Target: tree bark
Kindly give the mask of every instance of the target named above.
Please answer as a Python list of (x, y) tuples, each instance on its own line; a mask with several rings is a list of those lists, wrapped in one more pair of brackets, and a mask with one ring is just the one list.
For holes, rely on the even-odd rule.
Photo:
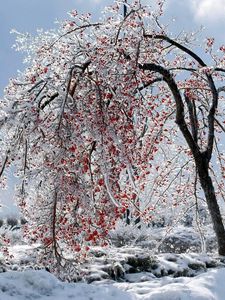
[[(209, 174), (209, 163), (211, 159), (214, 143), (215, 134), (214, 133), (214, 127), (215, 113), (218, 102), (218, 92), (217, 92), (211, 75), (207, 75), (207, 79), (208, 79), (213, 98), (211, 107), (208, 116), (208, 135), (207, 150), (202, 153), (196, 139), (196, 132), (194, 137), (188, 127), (185, 119), (184, 104), (180, 91), (170, 71), (159, 65), (152, 63), (147, 63), (139, 66), (140, 69), (147, 70), (159, 73), (163, 76), (163, 79), (168, 85), (176, 103), (176, 119), (175, 121), (183, 135), (193, 155), (201, 186), (204, 192), (208, 208), (217, 240), (218, 246), (218, 254), (225, 256), (225, 230), (219, 206), (217, 200), (212, 180)], [(193, 57), (201, 64), (205, 65), (195, 54), (187, 52), (188, 51), (185, 47), (185, 52), (189, 53)], [(190, 115), (191, 125), (195, 126), (194, 121), (193, 123)]]
[(211, 218), (214, 230), (216, 235), (218, 247), (218, 251), (219, 255), (221, 255), (225, 256), (225, 230), (220, 210), (217, 199), (215, 193), (215, 191), (212, 180), (209, 174), (208, 169), (208, 161), (206, 157), (204, 157), (204, 152), (200, 161), (196, 161), (196, 165), (198, 173), (201, 186), (204, 192), (208, 208)]

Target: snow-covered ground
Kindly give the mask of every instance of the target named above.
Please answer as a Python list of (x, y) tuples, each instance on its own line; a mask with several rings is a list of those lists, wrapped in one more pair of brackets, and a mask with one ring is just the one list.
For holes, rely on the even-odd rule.
[(192, 278), (182, 277), (177, 278), (165, 277), (158, 279), (149, 280), (144, 282), (130, 284), (122, 283), (114, 284), (121, 289), (129, 292), (133, 295), (133, 299), (154, 300), (225, 300), (225, 287), (224, 283), (225, 277), (225, 269), (223, 268), (209, 271), (205, 273)]
[[(176, 253), (161, 253), (155, 254), (150, 247), (157, 238), (151, 234), (151, 240), (147, 239), (142, 246), (136, 246), (132, 244), (122, 247), (111, 246), (111, 248), (91, 247), (92, 258), (80, 267), (80, 282), (69, 283), (60, 281), (52, 274), (41, 268), (36, 262), (37, 245), (28, 246), (21, 238), (21, 233), (16, 230), (9, 230), (1, 227), (0, 234), (9, 233), (12, 244), (9, 248), (9, 254), (14, 256), (6, 263), (0, 254), (0, 300), (65, 300), (69, 299), (84, 300), (203, 300), (225, 300), (225, 257), (219, 257), (214, 250), (209, 255), (198, 252), (198, 243), (194, 248), (197, 252), (191, 253), (193, 242), (197, 241), (191, 229), (178, 228), (173, 235), (171, 235), (164, 247), (168, 252), (172, 246)], [(187, 245), (191, 246), (186, 253), (180, 253), (180, 245)], [(160, 236), (160, 232), (156, 228), (155, 235)], [(175, 248), (174, 240), (179, 242)], [(136, 235), (133, 240), (137, 242)], [(207, 240), (212, 241), (211, 237)]]
[(87, 300), (98, 300), (102, 299), (107, 300), (112, 300), (123, 299), (125, 300), (132, 299), (129, 293), (123, 291), (112, 286), (104, 286), (100, 287), (83, 283), (63, 283), (58, 280), (51, 274), (46, 271), (42, 270), (36, 271), (32, 270), (21, 272), (15, 272), (13, 271), (0, 274), (0, 300), (26, 300), (24, 299), (34, 300), (38, 299), (45, 300), (62, 300), (66, 299)]
[[(65, 300), (69, 299), (84, 300), (225, 300), (225, 265), (224, 258), (222, 257), (194, 253), (178, 254), (167, 253), (156, 255), (150, 263), (148, 260), (148, 254), (145, 249), (134, 247), (128, 247), (104, 249), (97, 247), (91, 250), (97, 255), (84, 265), (82, 270), (86, 276), (82, 279), (88, 279), (92, 284), (88, 284), (83, 282), (69, 283), (59, 281), (54, 275), (44, 270), (38, 270), (30, 269), (35, 261), (35, 255), (30, 255), (35, 253), (35, 248), (24, 245), (15, 245), (10, 247), (10, 251), (14, 256), (9, 266), (13, 271), (0, 272), (0, 300)], [(118, 274), (117, 280), (109, 276), (107, 277), (106, 269), (110, 270), (113, 266), (121, 271), (127, 269), (126, 274)], [(133, 269), (136, 263), (140, 265), (134, 272), (129, 273), (129, 269), (133, 263)], [(187, 278), (179, 274), (187, 274)]]
[(136, 300), (140, 299), (147, 300), (225, 300), (225, 268), (212, 270), (192, 278), (183, 277), (177, 278), (166, 277), (159, 279), (149, 279), (143, 282), (131, 283), (107, 283), (101, 282), (93, 284), (79, 283), (62, 283), (51, 274), (43, 270), (28, 270), (23, 272), (13, 271), (0, 274), (0, 300), (34, 300), (38, 299), (45, 300), (94, 300)]

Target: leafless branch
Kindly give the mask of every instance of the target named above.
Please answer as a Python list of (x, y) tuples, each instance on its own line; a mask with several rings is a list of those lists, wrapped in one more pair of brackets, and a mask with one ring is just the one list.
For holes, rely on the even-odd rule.
[(184, 96), (188, 109), (189, 116), (190, 120), (192, 135), (195, 142), (197, 145), (198, 137), (198, 125), (197, 121), (196, 110), (194, 102), (188, 97), (187, 93), (185, 93)]
[(40, 103), (39, 101), (38, 107), (42, 110), (49, 104), (57, 97), (60, 95), (58, 94), (60, 93), (56, 92), (50, 96), (48, 96), (48, 100), (46, 100), (42, 105), (40, 100)]
[(218, 94), (222, 92), (225, 92), (225, 86), (221, 86), (223, 87), (219, 87), (217, 90)]
[[(211, 74), (206, 73), (206, 75), (212, 95), (212, 98), (211, 107), (209, 111), (208, 118), (208, 136), (207, 149), (205, 153), (208, 159), (208, 161), (210, 161), (212, 154), (215, 135), (214, 132), (215, 128), (214, 127), (214, 117), (218, 104), (218, 94), (213, 78)], [(157, 39), (164, 40), (170, 44), (176, 46), (176, 47), (192, 57), (201, 67), (207, 67), (206, 63), (195, 53), (193, 51), (174, 40), (165, 35), (160, 34), (160, 35), (155, 34), (157, 35), (148, 34), (144, 33), (144, 37), (147, 38)], [(190, 147), (190, 140), (188, 143)]]
[(176, 122), (184, 136), (194, 156), (199, 155), (200, 155), (200, 153), (199, 149), (190, 132), (184, 118), (184, 105), (181, 94), (173, 77), (169, 71), (163, 67), (159, 65), (152, 63), (146, 63), (144, 64), (139, 66), (140, 69), (156, 72), (162, 75), (164, 80), (167, 84), (173, 96), (176, 103)]
[(8, 153), (9, 155), (9, 150), (8, 152), (3, 163), (2, 167), (0, 171), (0, 178), (4, 172), (5, 168), (9, 158)]
[(60, 36), (54, 41), (50, 45), (48, 48), (49, 49), (56, 44), (59, 40), (68, 35), (74, 32), (85, 29), (91, 27), (95, 27), (100, 25), (103, 24), (98, 22), (96, 23), (92, 23), (80, 26), (79, 26), (68, 31)]

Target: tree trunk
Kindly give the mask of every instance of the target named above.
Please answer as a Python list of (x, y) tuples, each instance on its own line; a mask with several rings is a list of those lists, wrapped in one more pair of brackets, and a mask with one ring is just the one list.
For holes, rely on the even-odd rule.
[(214, 230), (216, 235), (218, 246), (218, 251), (219, 255), (225, 256), (225, 230), (220, 210), (215, 193), (215, 191), (212, 180), (209, 174), (208, 169), (208, 163), (207, 158), (202, 158), (202, 159), (201, 163), (197, 162), (196, 163), (197, 169), (199, 176), (201, 186), (204, 192), (208, 208), (212, 221)]

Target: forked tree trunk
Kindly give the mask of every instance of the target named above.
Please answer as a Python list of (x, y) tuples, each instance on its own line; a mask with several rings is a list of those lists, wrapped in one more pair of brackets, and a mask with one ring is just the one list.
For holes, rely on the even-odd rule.
[[(218, 246), (218, 254), (225, 256), (225, 231), (220, 210), (215, 193), (215, 191), (212, 180), (209, 174), (209, 161), (211, 160), (215, 136), (214, 131), (214, 124), (215, 120), (214, 117), (218, 103), (218, 93), (211, 75), (207, 75), (208, 82), (213, 96), (212, 105), (209, 111), (208, 118), (209, 125), (208, 126), (208, 138), (207, 149), (205, 152), (201, 152), (197, 142), (198, 142), (198, 128), (197, 126), (198, 120), (196, 115), (192, 115), (193, 111), (193, 106), (189, 111), (189, 118), (191, 125), (192, 133), (189, 129), (185, 119), (184, 104), (180, 91), (170, 71), (159, 65), (152, 63), (147, 63), (139, 66), (140, 69), (152, 71), (161, 74), (164, 80), (167, 84), (174, 98), (176, 105), (176, 118), (175, 122), (178, 126), (184, 137), (193, 155), (201, 186), (204, 192), (209, 212), (211, 217), (214, 230), (216, 235)], [(195, 54), (183, 46), (168, 39), (170, 43), (176, 46), (196, 59), (201, 66), (206, 66), (202, 60)], [(191, 100), (188, 104), (191, 105)], [(195, 119), (193, 122), (193, 116)]]
[(211, 218), (214, 230), (216, 235), (218, 246), (218, 251), (219, 255), (221, 255), (225, 256), (225, 230), (220, 210), (216, 196), (215, 191), (212, 180), (209, 174), (208, 169), (208, 164), (207, 160), (208, 159), (203, 156), (202, 157), (201, 162), (196, 162), (196, 165), (200, 181), (201, 186), (204, 192), (208, 208)]

